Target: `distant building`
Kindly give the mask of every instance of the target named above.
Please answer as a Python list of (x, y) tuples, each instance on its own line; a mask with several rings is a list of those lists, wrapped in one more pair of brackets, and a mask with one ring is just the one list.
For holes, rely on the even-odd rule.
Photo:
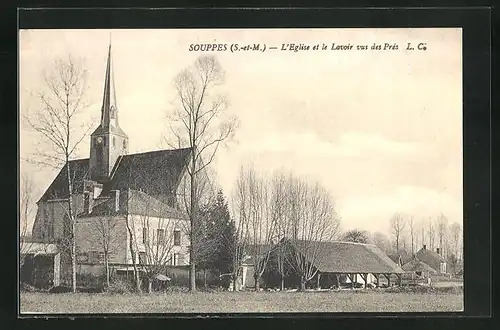
[(444, 274), (447, 273), (447, 267), (446, 262), (442, 256), (439, 248), (437, 248), (435, 252), (426, 248), (426, 245), (422, 245), (424, 246), (414, 255), (418, 260), (423, 262), (428, 265), (438, 273)]
[[(103, 251), (99, 243), (100, 237), (93, 228), (96, 221), (115, 221), (116, 225), (113, 232), (114, 237), (110, 261), (112, 265), (123, 270), (131, 269), (132, 260), (127, 221), (132, 225), (138, 248), (136, 262), (148, 252), (145, 246), (157, 244), (158, 238), (170, 234), (174, 246), (169, 257), (169, 263), (174, 266), (189, 264), (188, 239), (186, 232), (187, 224), (186, 214), (179, 210), (178, 198), (181, 194), (181, 183), (187, 176), (186, 169), (189, 163), (191, 152), (189, 148), (155, 151), (143, 153), (129, 154), (129, 138), (119, 125), (110, 44), (106, 70), (100, 124), (90, 136), (90, 157), (85, 159), (71, 160), (69, 164), (73, 186), (74, 202), (73, 206), (77, 221), (75, 228), (77, 251), (77, 273), (101, 273), (103, 266)], [(61, 276), (53, 275), (57, 280), (68, 285), (71, 283), (71, 266), (70, 251), (71, 225), (68, 214), (68, 182), (67, 167), (64, 166), (37, 203), (38, 209), (33, 228), (33, 237), (37, 242), (51, 246), (52, 256), (54, 243), (61, 255), (60, 259), (53, 258), (53, 269), (61, 269)], [(172, 225), (165, 230), (161, 224), (168, 220)], [(148, 217), (148, 227), (141, 221), (144, 217)]]
[(415, 272), (417, 275), (422, 276), (420, 275), (428, 276), (431, 274), (443, 274), (447, 273), (447, 265), (444, 259), (439, 252), (441, 252), (439, 248), (435, 252), (431, 250), (427, 249), (426, 245), (422, 245), (424, 246), (409, 259), (410, 260), (405, 261), (402, 267), (405, 271), (410, 272)]

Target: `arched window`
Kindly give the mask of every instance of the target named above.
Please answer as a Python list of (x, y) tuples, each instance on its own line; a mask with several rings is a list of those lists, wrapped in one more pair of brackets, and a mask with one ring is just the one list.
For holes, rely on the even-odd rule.
[(115, 146), (115, 137), (112, 138), (112, 144), (114, 148)]
[(127, 142), (124, 138), (123, 143), (123, 149), (126, 149), (127, 147)]

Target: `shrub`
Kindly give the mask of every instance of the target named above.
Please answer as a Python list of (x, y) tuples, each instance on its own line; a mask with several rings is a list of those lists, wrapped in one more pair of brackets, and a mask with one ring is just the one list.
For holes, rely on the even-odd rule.
[(20, 291), (23, 292), (35, 292), (39, 290), (37, 288), (33, 286), (23, 282), (20, 286)]
[(130, 282), (125, 281), (121, 280), (115, 280), (110, 283), (110, 285), (106, 290), (106, 292), (110, 293), (119, 294), (124, 294), (128, 293), (133, 292), (133, 287)]

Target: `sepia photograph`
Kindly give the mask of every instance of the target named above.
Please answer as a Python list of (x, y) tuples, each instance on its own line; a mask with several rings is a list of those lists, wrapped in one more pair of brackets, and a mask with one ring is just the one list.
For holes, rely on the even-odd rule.
[(236, 313), (459, 312), (464, 311), (462, 75), (462, 28), (383, 28), (169, 29), (19, 29), (19, 276), (20, 314), (121, 314)]

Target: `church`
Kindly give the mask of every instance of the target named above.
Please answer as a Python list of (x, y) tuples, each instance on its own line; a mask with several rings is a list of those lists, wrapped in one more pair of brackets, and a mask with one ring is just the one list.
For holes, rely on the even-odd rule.
[(73, 213), (76, 217), (75, 230), (77, 274), (89, 273), (96, 275), (104, 273), (104, 259), (114, 271), (131, 271), (133, 253), (137, 265), (146, 265), (165, 261), (172, 266), (189, 265), (189, 242), (188, 233), (189, 223), (186, 212), (181, 211), (180, 199), (184, 192), (188, 166), (191, 158), (191, 148), (186, 148), (129, 154), (129, 137), (119, 125), (119, 110), (116, 97), (111, 48), (110, 44), (107, 59), (100, 124), (90, 136), (90, 158), (71, 160), (69, 164), (70, 172), (69, 179), (66, 165), (62, 168), (37, 203), (37, 212), (32, 232), (37, 251), (26, 252), (31, 258), (31, 265), (35, 268), (37, 257), (50, 260), (50, 283), (54, 285), (71, 285), (71, 224), (69, 214), (69, 180), (71, 180), (73, 198), (72, 203)]

